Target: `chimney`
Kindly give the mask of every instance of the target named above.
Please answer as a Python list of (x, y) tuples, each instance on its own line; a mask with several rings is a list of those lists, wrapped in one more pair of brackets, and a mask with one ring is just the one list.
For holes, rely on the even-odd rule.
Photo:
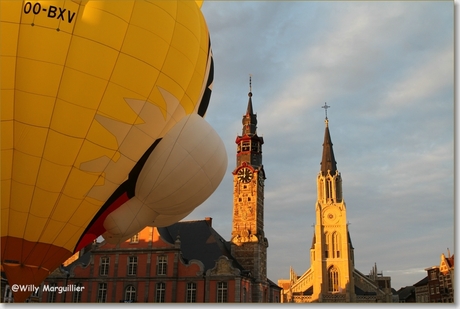
[(205, 217), (205, 220), (209, 227), (212, 227), (212, 218), (210, 217)]

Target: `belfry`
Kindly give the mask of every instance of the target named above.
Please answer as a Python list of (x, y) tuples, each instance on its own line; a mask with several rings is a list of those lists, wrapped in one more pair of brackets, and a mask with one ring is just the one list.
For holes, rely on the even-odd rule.
[(303, 275), (298, 276), (291, 267), (289, 280), (282, 279), (277, 282), (283, 289), (281, 298), (282, 302), (295, 302), (299, 303), (310, 302), (391, 302), (391, 286), (389, 277), (366, 276), (355, 269), (354, 252), (349, 231), (346, 211), (347, 207), (343, 197), (341, 173), (337, 169), (329, 127), (329, 121), (327, 117), (327, 111), (329, 107), (325, 102), (325, 129), (322, 156), (319, 172), (317, 176), (317, 200), (315, 206), (316, 220), (310, 255), (310, 267)]
[(262, 152), (263, 138), (257, 135), (257, 115), (253, 113), (251, 82), (250, 78), (250, 90), (248, 94), (249, 99), (246, 112), (243, 116), (242, 121), (242, 135), (237, 137), (235, 141), (237, 146), (236, 161), (236, 167), (233, 172), (233, 217), (231, 237), (231, 253), (245, 269), (249, 270), (254, 278), (255, 282), (252, 292), (252, 298), (253, 302), (265, 302), (269, 282), (267, 279), (267, 252), (268, 242), (264, 232), (264, 188), (265, 172), (262, 163)]

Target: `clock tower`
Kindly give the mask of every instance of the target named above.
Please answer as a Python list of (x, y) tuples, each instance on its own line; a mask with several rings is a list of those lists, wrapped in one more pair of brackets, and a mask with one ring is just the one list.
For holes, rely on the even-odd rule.
[(243, 116), (242, 123), (242, 135), (237, 137), (235, 142), (237, 146), (236, 163), (236, 167), (233, 172), (233, 218), (231, 240), (231, 248), (232, 254), (243, 267), (250, 272), (255, 281), (252, 293), (252, 302), (266, 302), (268, 285), (267, 276), (267, 253), (268, 241), (264, 233), (264, 186), (265, 174), (262, 163), (262, 152), (263, 138), (257, 135), (257, 116), (253, 111), (251, 85), (250, 79), (250, 88), (248, 104), (246, 112)]

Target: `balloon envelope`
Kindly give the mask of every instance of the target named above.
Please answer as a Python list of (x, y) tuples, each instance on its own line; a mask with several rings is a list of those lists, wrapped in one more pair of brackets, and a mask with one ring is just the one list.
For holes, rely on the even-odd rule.
[[(107, 202), (126, 181), (141, 159), (154, 151), (155, 142), (159, 140), (186, 115), (197, 114), (204, 116), (211, 92), (213, 66), (207, 27), (199, 6), (201, 2), (182, 1), (0, 1), (0, 19), (2, 30), (0, 49), (1, 59), (1, 165), (1, 263), (10, 284), (40, 284), (45, 277), (74, 252), (76, 246), (92, 240), (93, 234), (85, 238), (89, 226), (95, 231), (104, 232), (102, 220), (97, 221), (124, 203), (120, 201), (114, 206)], [(16, 292), (15, 301), (24, 300), (30, 293)]]

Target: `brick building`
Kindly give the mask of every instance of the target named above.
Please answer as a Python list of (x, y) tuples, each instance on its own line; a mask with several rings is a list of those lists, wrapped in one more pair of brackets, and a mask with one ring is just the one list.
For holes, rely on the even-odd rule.
[[(251, 292), (255, 283), (252, 274), (243, 268), (230, 253), (230, 243), (225, 241), (212, 227), (212, 218), (203, 220), (180, 222), (165, 228), (147, 227), (134, 237), (118, 245), (113, 245), (105, 242), (93, 244), (91, 249), (66, 267), (62, 267), (54, 272), (44, 283), (45, 286), (82, 286), (82, 291), (57, 292), (43, 291), (38, 295), (41, 302), (211, 302), (253, 302)], [(279, 302), (279, 288), (269, 280), (269, 286), (264, 292), (263, 302)]]
[(450, 251), (448, 257), (445, 256), (443, 252), (441, 255), (440, 262), (440, 266), (434, 266), (424, 269), (427, 271), (428, 283), (428, 289), (429, 301), (430, 303), (437, 302), (447, 302), (449, 303), (454, 302), (454, 255), (450, 256)]

